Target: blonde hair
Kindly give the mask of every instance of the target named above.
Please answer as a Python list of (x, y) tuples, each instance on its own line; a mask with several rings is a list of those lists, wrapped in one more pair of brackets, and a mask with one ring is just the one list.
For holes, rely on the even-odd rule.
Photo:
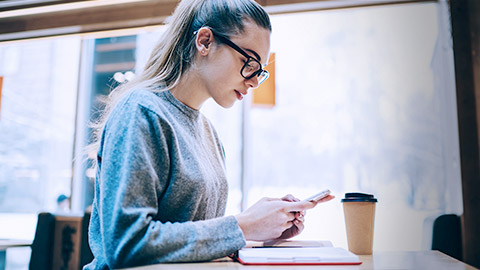
[[(122, 97), (135, 89), (142, 88), (153, 92), (171, 89), (178, 84), (181, 77), (192, 66), (195, 53), (195, 32), (202, 27), (208, 27), (217, 33), (227, 37), (242, 34), (245, 20), (251, 20), (261, 27), (272, 31), (269, 16), (259, 4), (252, 0), (183, 0), (178, 5), (172, 15), (167, 29), (153, 50), (142, 72), (132, 80), (117, 87), (103, 100), (104, 107), (98, 120), (92, 123), (92, 143), (86, 147), (86, 151), (90, 157), (95, 157), (99, 148), (101, 135), (111, 111)], [(92, 163), (96, 167), (96, 157)]]

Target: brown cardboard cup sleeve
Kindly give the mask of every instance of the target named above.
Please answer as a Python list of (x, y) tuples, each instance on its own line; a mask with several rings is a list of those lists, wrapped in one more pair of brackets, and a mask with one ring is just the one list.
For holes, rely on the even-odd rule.
[(348, 249), (352, 252), (358, 255), (365, 255), (372, 254), (375, 212), (375, 208), (377, 200), (373, 195), (362, 193), (346, 193), (345, 196), (341, 201), (343, 205), (348, 245)]

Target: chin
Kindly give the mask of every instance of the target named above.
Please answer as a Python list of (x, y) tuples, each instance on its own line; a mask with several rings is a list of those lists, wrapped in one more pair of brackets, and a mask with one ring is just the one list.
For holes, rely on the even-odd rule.
[(232, 102), (224, 104), (219, 104), (220, 106), (226, 109), (231, 108), (234, 104), (236, 102)]
[(230, 101), (231, 100), (226, 101), (228, 100), (216, 100), (214, 99), (217, 104), (222, 107), (226, 109), (230, 108), (234, 105), (236, 100)]

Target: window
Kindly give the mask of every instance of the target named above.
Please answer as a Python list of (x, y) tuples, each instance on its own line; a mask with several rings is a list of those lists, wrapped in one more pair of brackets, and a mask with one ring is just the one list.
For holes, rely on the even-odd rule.
[[(55, 211), (57, 207), (57, 198), (62, 194), (70, 197), (71, 189), (73, 148), (80, 45), (80, 37), (62, 37), (0, 44), (0, 75), (4, 77), (0, 121), (0, 213), (2, 220), (0, 227), (1, 234), (9, 234), (8, 237), (33, 238), (37, 211)], [(31, 223), (26, 230), (13, 230), (20, 220), (22, 224)], [(0, 235), (1, 239), (7, 235)]]
[(75, 178), (75, 184), (73, 200), (73, 208), (77, 211), (82, 211), (92, 204), (94, 193), (94, 181), (95, 175), (88, 158), (84, 157), (84, 150), (87, 144), (91, 143), (91, 133), (90, 124), (98, 118), (103, 108), (102, 97), (107, 96), (115, 87), (134, 76), (136, 65), (136, 59), (137, 35), (126, 35), (118, 32), (116, 36), (100, 36), (96, 35), (88, 36), (84, 36), (82, 40), (83, 47), (82, 58), (81, 82), (79, 86), (79, 102), (76, 131), (77, 137), (76, 145)]
[(245, 193), (249, 206), (263, 196), (282, 196), (288, 193), (304, 198), (325, 188), (330, 188), (338, 198), (307, 212), (305, 232), (298, 238), (307, 239), (333, 240), (335, 245), (346, 247), (343, 212), (340, 200), (345, 192), (358, 191), (373, 193), (378, 198), (374, 250), (416, 250), (422, 248), (423, 226), (429, 216), (447, 212), (461, 214), (462, 210), (455, 95), (454, 85), (442, 83), (443, 77), (453, 78), (453, 72), (440, 75), (438, 68), (453, 68), (453, 62), (441, 62), (446, 57), (451, 56), (451, 45), (443, 43), (438, 27), (439, 5), (428, 3), (313, 12), (272, 16), (272, 51), (276, 53), (277, 105), (271, 109), (251, 108), (249, 115), (249, 176)]

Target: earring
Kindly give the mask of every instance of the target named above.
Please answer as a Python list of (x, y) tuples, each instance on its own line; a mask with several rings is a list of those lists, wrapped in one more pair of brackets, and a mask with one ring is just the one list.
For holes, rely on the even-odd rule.
[(202, 54), (206, 52), (205, 51), (204, 48), (201, 52)]

